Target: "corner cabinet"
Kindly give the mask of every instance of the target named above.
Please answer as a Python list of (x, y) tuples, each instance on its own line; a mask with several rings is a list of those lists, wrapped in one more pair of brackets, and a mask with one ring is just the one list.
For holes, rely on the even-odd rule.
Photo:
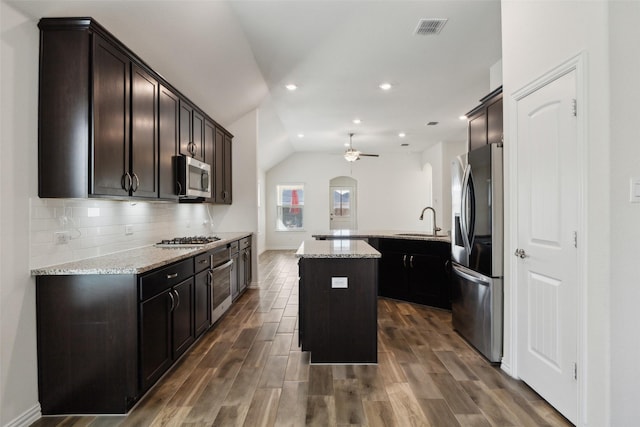
[(502, 87), (500, 87), (480, 100), (480, 105), (466, 114), (468, 118), (468, 133), (469, 151), (480, 147), (487, 144), (503, 142), (503, 104)]
[(222, 134), (220, 159), (212, 157), (212, 166), (222, 162), (215, 203), (231, 203), (231, 135), (199, 109), (110, 33), (91, 18), (44, 18), (39, 21), (40, 37), (38, 169), (38, 196), (44, 198), (81, 198), (92, 197), (178, 200), (174, 160), (175, 154), (188, 155), (204, 161), (209, 150), (214, 157), (217, 144), (213, 137), (207, 142), (205, 122), (212, 123)]
[(450, 294), (450, 246), (449, 242), (389, 239), (380, 239), (377, 248), (382, 254), (380, 264), (379, 295), (386, 297), (447, 309), (451, 309)]

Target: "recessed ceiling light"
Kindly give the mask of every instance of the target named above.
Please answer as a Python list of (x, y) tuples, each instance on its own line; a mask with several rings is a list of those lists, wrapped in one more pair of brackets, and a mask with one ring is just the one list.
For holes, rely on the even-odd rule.
[(353, 123), (356, 124), (360, 124), (361, 122), (361, 120), (357, 118), (353, 120)]
[(397, 135), (401, 138), (403, 138), (407, 135), (403, 132), (401, 132)]
[(297, 85), (293, 84), (288, 84), (284, 87), (290, 91), (294, 91), (298, 88)]
[(304, 134), (300, 133), (296, 136), (298, 136), (298, 138), (304, 138)]
[(391, 89), (392, 85), (390, 83), (384, 82), (379, 85), (379, 88), (386, 91)]
[(345, 143), (344, 144), (345, 147), (349, 147), (351, 145), (348, 143), (349, 142)]
[(463, 120), (467, 120), (467, 116), (466, 115), (462, 115), (458, 117), (460, 118), (458, 119)]

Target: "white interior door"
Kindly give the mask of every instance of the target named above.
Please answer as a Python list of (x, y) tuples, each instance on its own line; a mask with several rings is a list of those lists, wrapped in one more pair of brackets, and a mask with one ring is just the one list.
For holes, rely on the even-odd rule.
[(575, 114), (576, 78), (574, 70), (550, 82), (517, 101), (517, 222), (518, 226), (517, 275), (517, 296), (518, 339), (517, 350), (518, 375), (568, 419), (576, 424), (578, 395), (576, 376), (577, 350), (578, 260), (577, 255), (578, 205), (579, 183), (578, 179), (576, 119)]
[(353, 178), (347, 177), (338, 177), (331, 180), (330, 185), (330, 199), (329, 203), (330, 211), (330, 230), (353, 230), (357, 229), (356, 182)]

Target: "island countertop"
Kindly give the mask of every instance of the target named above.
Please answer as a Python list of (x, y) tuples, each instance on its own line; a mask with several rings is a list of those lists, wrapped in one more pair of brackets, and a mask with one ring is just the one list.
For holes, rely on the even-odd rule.
[(419, 231), (380, 230), (355, 230), (344, 229), (340, 230), (331, 230), (327, 232), (317, 233), (313, 233), (312, 236), (317, 239), (356, 239), (379, 238), (388, 238), (410, 240), (418, 240), (435, 241), (450, 242), (450, 237), (446, 234), (442, 234), (432, 235), (427, 232)]
[(252, 235), (252, 232), (225, 232), (216, 234), (221, 240), (197, 247), (181, 248), (160, 248), (152, 245), (72, 262), (31, 269), (31, 276), (60, 275), (116, 274), (140, 274), (196, 255), (196, 254), (224, 246), (233, 241)]
[(333, 239), (331, 240), (306, 240), (302, 242), (296, 253), (296, 257), (301, 258), (380, 258), (382, 254), (363, 240), (343, 239)]

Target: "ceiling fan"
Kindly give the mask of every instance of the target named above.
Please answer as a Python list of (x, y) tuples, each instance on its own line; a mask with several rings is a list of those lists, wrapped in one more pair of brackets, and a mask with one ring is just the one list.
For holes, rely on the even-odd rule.
[(379, 155), (377, 154), (366, 154), (354, 149), (352, 146), (352, 138), (354, 134), (355, 133), (350, 133), (349, 135), (350, 139), (349, 143), (349, 147), (344, 154), (344, 158), (349, 162), (353, 162), (360, 159), (361, 156), (375, 157), (379, 157)]

